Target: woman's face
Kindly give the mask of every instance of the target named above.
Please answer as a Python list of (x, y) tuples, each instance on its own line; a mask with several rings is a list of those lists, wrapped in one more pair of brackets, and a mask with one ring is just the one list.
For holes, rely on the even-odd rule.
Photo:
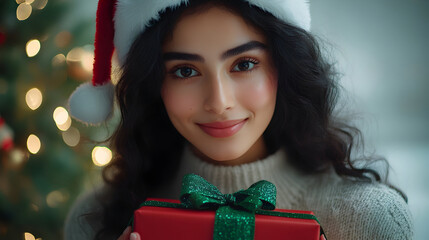
[(205, 160), (214, 161), (219, 164), (232, 165), (258, 160), (266, 155), (266, 150), (262, 135), (271, 120), (275, 107), (277, 87), (277, 77), (273, 62), (266, 46), (266, 39), (261, 33), (247, 23), (239, 16), (219, 7), (212, 7), (201, 12), (183, 16), (178, 22), (172, 33), (163, 46), (163, 50), (166, 72), (161, 94), (166, 110), (171, 121), (180, 134), (192, 144), (194, 152)]

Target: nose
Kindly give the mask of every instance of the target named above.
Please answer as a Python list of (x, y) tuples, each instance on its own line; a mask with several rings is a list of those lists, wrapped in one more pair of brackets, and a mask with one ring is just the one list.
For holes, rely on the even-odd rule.
[(204, 104), (204, 110), (218, 114), (223, 114), (224, 112), (233, 108), (235, 104), (234, 89), (232, 81), (228, 77), (223, 75), (221, 73), (214, 76), (208, 78), (207, 85), (207, 95)]

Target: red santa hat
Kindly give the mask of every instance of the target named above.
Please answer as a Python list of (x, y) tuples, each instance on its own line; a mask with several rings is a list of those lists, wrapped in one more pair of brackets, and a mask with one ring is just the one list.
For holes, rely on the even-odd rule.
[[(108, 119), (112, 112), (114, 93), (114, 87), (110, 80), (111, 64), (114, 48), (116, 50), (121, 67), (125, 62), (128, 52), (138, 35), (145, 31), (151, 20), (157, 20), (159, 17), (159, 13), (168, 8), (173, 8), (188, 3), (188, 0), (99, 0), (96, 21), (96, 26), (93, 77), (91, 83), (85, 83), (80, 86), (74, 91), (69, 100), (69, 106), (70, 114), (75, 118), (85, 123), (95, 125), (103, 122)], [(272, 14), (276, 17), (288, 23), (303, 29), (309, 31), (311, 19), (310, 15), (309, 4), (307, 0), (244, 0), (251, 5), (256, 6)]]

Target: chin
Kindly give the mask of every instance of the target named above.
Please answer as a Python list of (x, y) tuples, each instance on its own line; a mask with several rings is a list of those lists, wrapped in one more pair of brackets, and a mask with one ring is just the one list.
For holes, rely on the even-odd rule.
[(212, 156), (206, 156), (208, 157), (214, 161), (221, 162), (225, 162), (235, 160), (242, 156), (243, 155), (237, 154), (221, 154), (217, 153), (216, 155)]
[(220, 162), (226, 162), (235, 160), (243, 156), (246, 152), (245, 150), (234, 148), (225, 148), (221, 149), (217, 148), (218, 149), (207, 149), (206, 151), (202, 151), (203, 156), (204, 155), (213, 161)]

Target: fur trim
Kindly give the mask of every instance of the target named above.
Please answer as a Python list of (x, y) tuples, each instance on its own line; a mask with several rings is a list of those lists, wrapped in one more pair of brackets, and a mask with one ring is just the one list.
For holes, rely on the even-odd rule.
[[(114, 18), (115, 26), (115, 33), (114, 42), (120, 64), (124, 64), (129, 50), (131, 46), (139, 34), (143, 32), (149, 24), (152, 19), (157, 20), (159, 19), (159, 13), (169, 7), (174, 8), (179, 6), (184, 3), (187, 4), (189, 0), (117, 0), (116, 13)], [(308, 31), (310, 30), (310, 24), (311, 20), (308, 0), (245, 0), (252, 5), (256, 6), (270, 13), (286, 22), (302, 28)]]
[(120, 64), (125, 64), (126, 57), (131, 46), (139, 34), (143, 32), (149, 24), (152, 19), (157, 20), (159, 19), (159, 13), (169, 7), (178, 7), (183, 3), (187, 4), (189, 0), (117, 0), (116, 13), (114, 18), (115, 26), (115, 33), (114, 42)]
[(270, 13), (276, 17), (290, 24), (301, 28), (309, 32), (311, 26), (310, 5), (308, 0), (245, 0), (252, 5), (256, 6)]
[(103, 85), (94, 86), (89, 82), (80, 85), (71, 95), (69, 101), (69, 111), (72, 116), (79, 121), (88, 124), (93, 125), (97, 125), (103, 122), (109, 118), (112, 114), (114, 93), (114, 87), (112, 83), (107, 83)]

